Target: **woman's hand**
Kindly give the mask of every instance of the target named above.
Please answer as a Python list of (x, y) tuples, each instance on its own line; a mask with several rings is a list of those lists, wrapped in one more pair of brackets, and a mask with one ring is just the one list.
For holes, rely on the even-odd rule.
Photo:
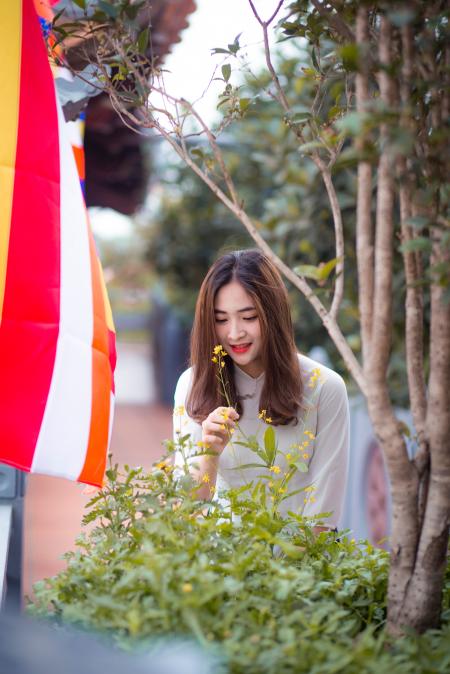
[(231, 407), (218, 407), (209, 414), (202, 424), (202, 441), (212, 450), (218, 455), (222, 453), (236, 427), (236, 423), (239, 418), (239, 414)]

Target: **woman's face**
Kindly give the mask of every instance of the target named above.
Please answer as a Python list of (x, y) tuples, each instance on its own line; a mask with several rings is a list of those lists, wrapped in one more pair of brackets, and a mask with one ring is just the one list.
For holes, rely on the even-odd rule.
[(236, 364), (249, 375), (256, 378), (263, 370), (261, 355), (262, 340), (260, 323), (253, 300), (240, 283), (236, 281), (232, 281), (217, 292), (214, 305), (216, 333), (217, 340), (224, 348)]

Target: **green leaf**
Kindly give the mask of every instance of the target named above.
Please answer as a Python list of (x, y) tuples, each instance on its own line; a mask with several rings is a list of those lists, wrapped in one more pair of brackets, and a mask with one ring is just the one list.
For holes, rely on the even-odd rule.
[(320, 281), (326, 281), (333, 270), (336, 266), (340, 260), (340, 258), (335, 258), (325, 263), (320, 263), (318, 267), (319, 267)]
[(305, 122), (308, 120), (312, 118), (312, 114), (309, 112), (298, 112), (293, 115), (290, 119), (292, 122)]
[(322, 142), (318, 141), (311, 141), (300, 145), (298, 149), (300, 153), (305, 154), (309, 153), (310, 152), (315, 149), (323, 148), (324, 147)]
[(103, 11), (106, 15), (113, 19), (117, 18), (117, 17), (119, 13), (119, 8), (116, 6), (110, 3), (105, 0), (98, 0), (97, 2), (99, 9)]
[(241, 112), (245, 112), (247, 110), (251, 103), (251, 99), (249, 98), (242, 98), (239, 100), (239, 104)]
[(321, 274), (319, 266), (307, 265), (299, 265), (294, 267), (293, 271), (300, 276), (307, 277), (305, 278), (310, 278), (317, 281), (321, 280)]
[(272, 426), (268, 426), (264, 434), (264, 444), (266, 456), (268, 465), (272, 466), (274, 462), (276, 454), (276, 441), (274, 428)]
[(248, 463), (246, 464), (240, 464), (232, 469), (233, 470), (239, 470), (245, 468), (265, 468), (267, 464), (252, 463)]
[(230, 64), (224, 64), (221, 69), (223, 78), (224, 78), (225, 82), (228, 82), (231, 74), (231, 68)]
[(149, 41), (149, 37), (150, 33), (148, 27), (143, 30), (140, 33), (137, 41), (138, 49), (141, 54), (145, 53), (148, 46)]
[(399, 250), (402, 252), (413, 252), (417, 251), (430, 252), (432, 248), (432, 243), (430, 239), (425, 237), (418, 237), (407, 241), (399, 246)]
[(221, 48), (213, 48), (211, 51), (212, 54), (230, 54), (231, 52), (229, 50)]

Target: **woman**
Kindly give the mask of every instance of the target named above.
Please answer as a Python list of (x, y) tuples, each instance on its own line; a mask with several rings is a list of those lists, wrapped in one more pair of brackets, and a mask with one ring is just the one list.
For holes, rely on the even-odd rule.
[[(297, 471), (289, 484), (289, 491), (308, 488), (282, 501), (280, 511), (294, 510), (310, 516), (325, 512), (332, 513), (323, 522), (330, 528), (337, 527), (344, 499), (348, 457), (349, 413), (345, 384), (338, 374), (298, 352), (295, 345), (287, 291), (276, 268), (260, 250), (252, 249), (225, 254), (212, 265), (203, 282), (197, 302), (191, 340), (191, 367), (182, 374), (176, 386), (174, 424), (175, 433), (190, 434), (195, 445), (208, 446), (216, 455), (196, 457), (191, 471), (200, 484), (200, 498), (209, 498), (213, 491), (242, 485), (261, 475), (261, 468), (238, 468), (257, 459), (252, 450), (239, 444), (247, 436), (256, 436), (261, 441), (268, 422), (274, 427), (279, 450), (273, 473), (284, 471), (294, 451), (301, 457), (308, 472)], [(226, 397), (218, 380), (216, 364), (211, 362), (214, 349), (220, 343), (225, 354), (221, 371), (227, 392)]]

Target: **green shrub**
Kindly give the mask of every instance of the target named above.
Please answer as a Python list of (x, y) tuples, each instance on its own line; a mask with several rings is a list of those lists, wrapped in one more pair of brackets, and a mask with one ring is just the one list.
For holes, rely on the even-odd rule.
[[(275, 508), (266, 507), (263, 491), (253, 485), (226, 492), (229, 507), (199, 501), (187, 470), (178, 476), (168, 461), (160, 461), (150, 474), (126, 467), (123, 475), (115, 465), (107, 471), (108, 484), (91, 499), (83, 524), (96, 523), (94, 530), (77, 540), (77, 551), (66, 554), (67, 568), (58, 575), (35, 585), (35, 599), (29, 611), (111, 634), (120, 645), (130, 648), (159, 636), (177, 635), (196, 639), (204, 648), (221, 656), (220, 671), (251, 674), (359, 672), (395, 673), (444, 672), (449, 662), (448, 648), (449, 626), (419, 638), (405, 638), (389, 647), (382, 627), (385, 619), (388, 554), (364, 542), (357, 543), (329, 531), (313, 536), (310, 520), (292, 514), (283, 519)], [(445, 606), (449, 606), (450, 586), (447, 582)]]

